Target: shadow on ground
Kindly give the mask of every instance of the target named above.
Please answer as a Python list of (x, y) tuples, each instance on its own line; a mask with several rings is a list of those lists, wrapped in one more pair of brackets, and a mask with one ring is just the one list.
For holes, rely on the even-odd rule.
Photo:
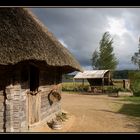
[(139, 133), (140, 131), (140, 104), (135, 104), (132, 103), (128, 104), (124, 104), (118, 112), (118, 113), (126, 115), (129, 117), (139, 117), (137, 121), (136, 122), (135, 127), (137, 127)]
[(124, 104), (118, 112), (119, 113), (127, 115), (136, 117), (140, 117), (140, 104)]

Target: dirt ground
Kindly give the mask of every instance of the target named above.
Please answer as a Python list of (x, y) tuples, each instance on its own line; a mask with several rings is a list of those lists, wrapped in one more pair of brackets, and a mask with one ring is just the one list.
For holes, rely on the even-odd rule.
[[(140, 129), (136, 126), (139, 126), (137, 122), (133, 120), (137, 119), (139, 120), (139, 118), (135, 117), (131, 119), (127, 116), (123, 114), (117, 113), (117, 110), (115, 110), (116, 104), (122, 104), (122, 101), (119, 101), (118, 98), (113, 97), (109, 97), (106, 95), (90, 95), (68, 94), (62, 93), (62, 110), (66, 111), (68, 114), (68, 118), (69, 118), (65, 123), (64, 121), (63, 126), (61, 130), (54, 130), (50, 129), (47, 125), (43, 127), (35, 129), (31, 131), (38, 132), (108, 132), (140, 132)], [(115, 102), (115, 107), (114, 105)]]

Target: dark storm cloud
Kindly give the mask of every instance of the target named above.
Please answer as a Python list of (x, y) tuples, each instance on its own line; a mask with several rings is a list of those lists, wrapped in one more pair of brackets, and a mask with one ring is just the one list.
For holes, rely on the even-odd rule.
[[(65, 44), (66, 44), (66, 46), (73, 54), (78, 60), (83, 67), (91, 69), (90, 68), (91, 63), (90, 61), (93, 51), (99, 47), (99, 42), (101, 38), (103, 33), (108, 30), (111, 29), (113, 24), (109, 24), (109, 20), (107, 19), (112, 19), (116, 21), (120, 21), (124, 22), (124, 27), (119, 27), (122, 25), (118, 25), (118, 30), (118, 34), (114, 35), (116, 36), (116, 41), (114, 37), (114, 41), (116, 44), (114, 43), (114, 51), (119, 61), (118, 69), (128, 69), (135, 68), (135, 67), (131, 62), (131, 57), (135, 51), (137, 51), (138, 36), (140, 31), (139, 28), (140, 21), (139, 17), (140, 9), (135, 9), (113, 8), (32, 8), (33, 13), (46, 25), (51, 32), (53, 32), (56, 37)], [(120, 35), (119, 33), (121, 29), (125, 32)], [(113, 29), (115, 29), (115, 26), (112, 30), (112, 35), (113, 33)]]

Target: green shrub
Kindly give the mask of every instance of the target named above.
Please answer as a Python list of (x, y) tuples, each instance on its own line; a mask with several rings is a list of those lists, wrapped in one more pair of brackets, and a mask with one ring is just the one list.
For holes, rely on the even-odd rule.
[(80, 83), (76, 83), (75, 86), (72, 82), (70, 83), (63, 83), (62, 86), (62, 91), (81, 91), (79, 92), (86, 91), (84, 92), (88, 91), (89, 87), (88, 83), (87, 85), (86, 83), (84, 86)]
[(130, 86), (134, 94), (134, 96), (140, 96), (140, 79), (136, 79), (134, 80), (133, 80)]
[(106, 89), (108, 93), (114, 93), (118, 92), (118, 88), (111, 86), (112, 87), (107, 87)]
[(106, 89), (108, 93), (118, 93), (119, 91), (126, 92), (130, 92), (130, 90), (129, 89), (125, 89), (125, 88), (110, 86), (112, 87), (107, 87)]
[(140, 72), (138, 71), (133, 72), (129, 73), (129, 78), (131, 82), (130, 87), (133, 92), (134, 96), (140, 96)]

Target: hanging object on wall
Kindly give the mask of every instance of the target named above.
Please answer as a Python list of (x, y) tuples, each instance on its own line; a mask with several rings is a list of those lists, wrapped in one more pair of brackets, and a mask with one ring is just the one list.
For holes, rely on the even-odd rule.
[(48, 94), (48, 98), (51, 106), (54, 102), (57, 102), (61, 100), (61, 96), (59, 92), (57, 90), (53, 90)]

